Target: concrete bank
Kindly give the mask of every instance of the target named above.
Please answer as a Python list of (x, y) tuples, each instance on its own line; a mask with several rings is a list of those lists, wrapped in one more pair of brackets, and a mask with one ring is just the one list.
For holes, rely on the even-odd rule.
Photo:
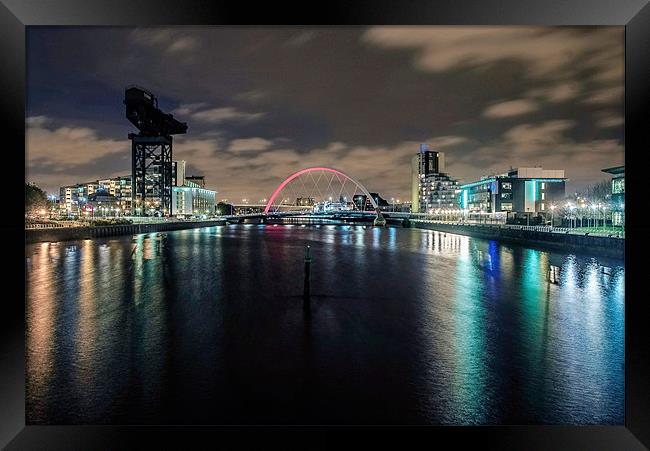
[(600, 236), (571, 234), (565, 233), (552, 233), (539, 231), (523, 230), (515, 228), (507, 227), (472, 225), (463, 225), (410, 221), (412, 227), (435, 230), (442, 232), (457, 234), (480, 238), (497, 240), (527, 246), (545, 248), (551, 250), (589, 254), (596, 256), (605, 256), (615, 258), (624, 258), (625, 244), (626, 239)]
[(48, 241), (52, 242), (116, 236), (178, 230), (204, 227), (208, 227), (227, 224), (225, 220), (210, 220), (212, 221), (189, 222), (170, 222), (105, 226), (87, 227), (68, 227), (44, 229), (29, 229), (25, 231), (26, 239), (26, 243), (44, 242)]

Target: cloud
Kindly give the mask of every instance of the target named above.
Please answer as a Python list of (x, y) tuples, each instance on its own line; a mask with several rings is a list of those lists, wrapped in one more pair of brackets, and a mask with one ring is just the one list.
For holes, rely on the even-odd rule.
[(169, 52), (180, 52), (190, 50), (197, 46), (197, 40), (191, 37), (184, 36), (186, 37), (181, 37), (172, 42), (168, 49)]
[(509, 130), (503, 135), (506, 142), (513, 147), (518, 149), (524, 153), (532, 150), (543, 149), (541, 150), (553, 151), (552, 147), (563, 140), (564, 133), (574, 127), (577, 123), (572, 120), (554, 120), (544, 122), (540, 124), (521, 124)]
[(606, 128), (621, 127), (624, 123), (624, 118), (619, 115), (602, 115), (600, 119), (596, 123), (597, 127)]
[(59, 186), (116, 175), (115, 168), (108, 164), (102, 164), (107, 160), (111, 160), (119, 166), (123, 157), (124, 170), (119, 174), (127, 173), (130, 171), (126, 158), (130, 158), (130, 145), (129, 141), (99, 137), (96, 130), (86, 127), (81, 127), (70, 124), (55, 126), (54, 121), (46, 116), (34, 116), (26, 118), (26, 151), (27, 179), (33, 180), (50, 192), (58, 192)]
[(214, 108), (197, 112), (192, 114), (193, 118), (204, 121), (213, 123), (217, 123), (229, 120), (254, 120), (262, 117), (265, 113), (245, 113), (230, 107), (225, 107), (221, 108)]
[(581, 93), (581, 84), (578, 82), (568, 81), (570, 82), (563, 82), (555, 85), (538, 88), (529, 91), (528, 95), (532, 97), (545, 100), (552, 103), (559, 103), (574, 99)]
[(141, 28), (131, 31), (131, 41), (138, 45), (154, 47), (159, 47), (169, 53), (177, 53), (192, 50), (198, 47), (199, 41), (196, 37), (185, 34), (183, 30), (175, 28)]
[(129, 149), (129, 142), (125, 140), (118, 140), (98, 137), (95, 130), (85, 127), (79, 127), (72, 125), (61, 126), (51, 129), (43, 127), (52, 121), (44, 116), (27, 118), (26, 145), (27, 162), (31, 165), (36, 163), (49, 165), (53, 170), (63, 170), (75, 166), (83, 165), (96, 159), (101, 156), (123, 152)]
[(287, 45), (293, 47), (302, 47), (308, 42), (315, 38), (317, 34), (314, 30), (308, 30), (310, 31), (305, 31), (294, 35), (287, 41)]
[(482, 175), (501, 173), (511, 167), (522, 167), (541, 166), (547, 169), (564, 169), (569, 180), (566, 193), (605, 178), (600, 169), (622, 164), (624, 157), (624, 146), (616, 139), (596, 139), (579, 143), (566, 135), (578, 123), (574, 120), (556, 120), (539, 123), (518, 125), (506, 131), (501, 138), (485, 144), (458, 158), (447, 158), (448, 169), (454, 174), (463, 175), (466, 182), (477, 180)]
[(185, 160), (190, 167), (203, 173), (203, 175), (210, 175), (205, 173), (219, 161), (222, 146), (219, 140), (213, 137), (187, 138), (187, 136), (181, 135), (174, 138), (173, 155), (175, 160)]
[[(185, 159), (192, 168), (198, 168), (201, 173), (206, 175), (206, 183), (220, 192), (219, 197), (239, 201), (244, 198), (268, 197), (278, 184), (290, 174), (306, 167), (321, 166), (337, 168), (360, 181), (371, 191), (379, 191), (386, 195), (407, 196), (410, 191), (410, 159), (419, 149), (419, 142), (405, 141), (390, 147), (350, 145), (342, 142), (332, 142), (300, 152), (291, 148), (274, 148), (270, 151), (271, 141), (259, 138), (248, 138), (231, 141), (228, 146), (220, 146), (213, 140), (203, 140), (181, 141), (175, 146), (174, 153), (176, 157)], [(440, 150), (449, 150), (467, 141), (464, 137), (449, 135), (429, 138), (425, 141)], [(237, 149), (252, 150), (253, 146), (266, 152), (230, 151)]]
[(50, 119), (46, 116), (43, 115), (39, 116), (32, 116), (27, 118), (26, 121), (26, 126), (29, 127), (38, 128), (42, 127), (47, 124), (50, 123)]
[(273, 143), (271, 141), (258, 137), (253, 138), (242, 138), (231, 141), (227, 151), (233, 152), (250, 151), (259, 151), (268, 149)]
[(173, 114), (178, 115), (191, 115), (196, 111), (202, 108), (207, 108), (208, 104), (204, 102), (199, 103), (183, 104), (178, 107), (172, 111)]
[(173, 39), (174, 33), (172, 28), (139, 28), (131, 31), (131, 41), (143, 45), (154, 45), (168, 42)]
[(232, 107), (226, 107), (204, 108), (208, 105), (204, 103), (195, 103), (191, 104), (183, 104), (172, 112), (176, 115), (183, 116), (188, 116), (193, 119), (209, 123), (216, 124), (227, 121), (252, 121), (261, 118), (266, 113), (250, 113), (244, 112)]
[(602, 89), (595, 91), (588, 95), (583, 101), (584, 103), (589, 104), (601, 105), (604, 104), (622, 104), (623, 100), (624, 93), (624, 89), (622, 85)]
[(415, 51), (414, 63), (416, 67), (424, 71), (439, 72), (457, 68), (477, 66), (510, 60), (521, 61), (527, 64), (529, 76), (534, 77), (575, 73), (574, 64), (579, 57), (594, 54), (585, 61), (586, 66), (603, 71), (617, 65), (622, 65), (622, 55), (623, 27), (602, 27), (584, 30), (567, 27), (517, 27), (477, 26), (471, 27), (449, 26), (399, 26), (395, 27), (375, 27), (368, 30), (362, 37), (363, 42), (383, 48), (392, 49), (411, 49)]
[(268, 95), (264, 92), (259, 90), (251, 90), (238, 94), (234, 97), (235, 99), (253, 103), (263, 99)]
[(438, 150), (442, 150), (462, 144), (468, 141), (467, 138), (460, 136), (440, 136), (429, 139), (427, 142), (431, 148)]
[(518, 100), (514, 100), (498, 103), (490, 106), (484, 110), (483, 115), (489, 118), (500, 118), (518, 116), (535, 111), (539, 108), (536, 103), (527, 99), (520, 99)]
[(218, 188), (221, 196), (266, 197), (290, 171), (313, 165), (329, 165), (340, 168), (384, 195), (406, 197), (410, 191), (410, 158), (424, 141), (445, 152), (450, 175), (466, 181), (513, 166), (543, 165), (552, 168), (565, 168), (571, 180), (602, 179), (601, 167), (614, 166), (623, 159), (622, 95), (624, 34), (623, 27), (406, 27), (345, 28), (319, 27), (315, 37), (307, 29), (285, 28), (179, 27), (72, 29), (37, 28), (30, 30), (29, 51), (45, 58), (28, 58), (28, 122), (43, 135), (39, 148), (46, 149), (49, 143), (70, 143), (59, 164), (42, 151), (43, 158), (28, 160), (28, 172), (48, 181), (64, 176), (58, 183), (70, 183), (130, 170), (130, 148), (125, 133), (132, 128), (118, 111), (125, 83), (137, 82), (159, 94), (162, 108), (190, 125), (187, 135), (174, 136), (174, 158), (187, 159), (188, 173), (205, 174), (209, 187)]

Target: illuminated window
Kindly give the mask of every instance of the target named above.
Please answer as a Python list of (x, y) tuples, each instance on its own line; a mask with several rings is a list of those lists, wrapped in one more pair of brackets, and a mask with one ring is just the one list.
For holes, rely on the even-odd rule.
[(625, 192), (625, 189), (624, 178), (620, 178), (616, 179), (612, 179), (612, 194), (621, 194)]

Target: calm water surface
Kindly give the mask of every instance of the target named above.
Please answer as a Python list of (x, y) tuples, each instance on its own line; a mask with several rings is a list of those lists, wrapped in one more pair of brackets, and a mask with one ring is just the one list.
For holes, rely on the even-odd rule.
[[(27, 423), (374, 423), (475, 424), (511, 423), (622, 424), (624, 419), (624, 262), (554, 253), (426, 230), (335, 225), (249, 225), (245, 224), (114, 238), (28, 245), (26, 249), (27, 310)], [(312, 245), (312, 299), (310, 312), (303, 309), (303, 248)]]

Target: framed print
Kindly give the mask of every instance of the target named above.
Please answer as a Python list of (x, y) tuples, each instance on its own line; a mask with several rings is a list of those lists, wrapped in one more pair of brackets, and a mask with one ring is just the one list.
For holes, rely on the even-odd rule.
[(640, 196), (645, 165), (650, 8), (646, 2), (534, 4), (526, 3), (328, 2), (289, 20), (286, 5), (257, 6), (219, 2), (2, 1), (3, 109), (7, 128), (8, 186), (24, 186), (24, 201), (7, 189), (5, 231), (11, 250), (24, 262), (23, 283), (16, 264), (6, 264), (8, 293), (3, 304), (1, 444), (9, 449), (131, 448), (135, 436), (152, 447), (219, 439), (240, 446), (302, 439), (305, 447), (327, 434), (333, 448), (346, 432), (360, 433), (371, 443), (403, 446), (408, 439), (446, 440), (498, 449), (648, 449), (648, 345), (643, 278), (646, 228)]

